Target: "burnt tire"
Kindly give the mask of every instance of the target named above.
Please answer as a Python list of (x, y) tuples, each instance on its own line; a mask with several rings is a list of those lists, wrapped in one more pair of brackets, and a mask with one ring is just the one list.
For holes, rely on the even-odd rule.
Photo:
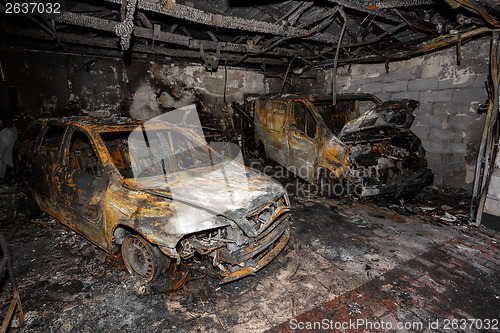
[(137, 235), (129, 235), (123, 240), (121, 252), (126, 267), (130, 274), (135, 278), (141, 279), (148, 283), (155, 281), (164, 269), (165, 270), (170, 264), (170, 259), (160, 251), (158, 247), (151, 244), (142, 237)]

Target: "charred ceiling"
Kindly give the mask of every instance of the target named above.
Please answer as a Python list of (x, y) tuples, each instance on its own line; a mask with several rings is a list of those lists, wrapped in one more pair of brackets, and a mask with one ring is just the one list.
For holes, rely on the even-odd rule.
[(0, 5), (0, 45), (20, 45), (33, 48), (49, 48), (63, 51), (116, 56), (121, 55), (154, 59), (161, 62), (173, 59), (203, 63), (208, 70), (214, 71), (222, 64), (244, 66), (276, 65), (300, 73), (303, 69), (332, 66), (337, 58), (339, 63), (386, 61), (409, 57), (453, 44), (460, 44), (469, 39), (500, 28), (500, 2), (496, 0), (401, 0), (271, 1), (252, 1), (240, 2), (228, 0), (200, 1), (150, 0), (60, 1), (59, 13), (50, 13), (46, 6), (37, 6), (37, 2), (45, 5), (49, 2), (32, 0), (25, 5), (20, 1)]

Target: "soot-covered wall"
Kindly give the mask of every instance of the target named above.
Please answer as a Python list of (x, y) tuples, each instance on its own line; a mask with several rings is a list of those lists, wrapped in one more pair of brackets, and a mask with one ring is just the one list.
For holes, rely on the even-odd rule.
[(0, 65), (5, 83), (16, 91), (18, 101), (15, 114), (17, 126), (21, 128), (29, 121), (41, 117), (81, 115), (87, 114), (104, 116), (114, 114), (144, 119), (148, 119), (169, 110), (196, 102), (202, 112), (220, 115), (219, 108), (225, 110), (223, 98), (225, 89), (227, 102), (230, 106), (232, 102), (243, 103), (244, 94), (249, 93), (259, 94), (269, 92), (269, 83), (263, 74), (243, 69), (227, 69), (227, 74), (223, 66), (215, 73), (205, 71), (204, 67), (196, 65), (162, 64), (154, 64), (148, 61), (133, 60), (125, 66), (121, 58), (100, 57), (39, 51), (32, 51), (15, 48), (1, 48), (0, 53)]

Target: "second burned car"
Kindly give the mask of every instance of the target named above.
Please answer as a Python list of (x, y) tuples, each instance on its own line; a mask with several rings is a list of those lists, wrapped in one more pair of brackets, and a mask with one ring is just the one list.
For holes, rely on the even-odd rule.
[[(247, 111), (254, 117), (255, 137), (260, 154), (282, 165), (295, 174), (311, 183), (316, 184), (324, 194), (337, 196), (352, 195), (363, 197), (382, 195), (397, 197), (414, 194), (424, 187), (432, 183), (433, 175), (426, 162), (425, 151), (420, 140), (410, 129), (413, 119), (413, 111), (419, 105), (417, 101), (405, 99), (383, 102), (372, 94), (351, 94), (337, 95), (337, 103), (332, 106), (332, 96), (287, 95), (277, 96), (256, 96), (247, 98)], [(359, 103), (368, 102), (374, 106), (359, 116)]]
[[(109, 120), (85, 118), (40, 119), (29, 127), (18, 146), (17, 168), (41, 209), (108, 252), (121, 248), (125, 265), (131, 273), (151, 282), (174, 260), (178, 262), (190, 258), (196, 253), (207, 255), (222, 275), (221, 283), (227, 283), (256, 272), (271, 261), (285, 246), (289, 238), (289, 200), (283, 186), (260, 172), (251, 169), (224, 155), (227, 149), (217, 149), (207, 144), (198, 127), (180, 125), (169, 121), (139, 121), (121, 118)], [(186, 118), (181, 111), (179, 119)]]

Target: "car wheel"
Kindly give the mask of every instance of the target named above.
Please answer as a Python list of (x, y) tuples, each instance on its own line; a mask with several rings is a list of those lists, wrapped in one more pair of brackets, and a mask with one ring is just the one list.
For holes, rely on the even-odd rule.
[(152, 282), (157, 279), (161, 272), (167, 268), (170, 264), (170, 259), (160, 251), (158, 247), (151, 244), (139, 235), (129, 235), (122, 241), (122, 255), (125, 265), (132, 276), (145, 280), (145, 282)]

